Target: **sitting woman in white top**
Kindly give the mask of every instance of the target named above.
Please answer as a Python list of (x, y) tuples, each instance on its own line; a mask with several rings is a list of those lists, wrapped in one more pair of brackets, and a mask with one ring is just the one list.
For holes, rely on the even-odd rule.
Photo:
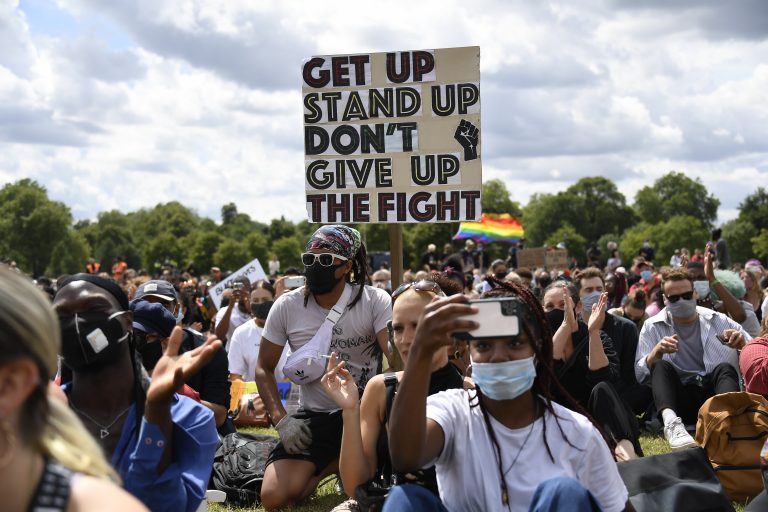
[(440, 498), (421, 487), (413, 485), (397, 486), (390, 491), (383, 511), (435, 510), (446, 511), (530, 510), (611, 511), (633, 510), (609, 446), (599, 430), (574, 402), (568, 409), (552, 401), (552, 391), (560, 387), (553, 373), (552, 336), (542, 308), (530, 290), (513, 283), (504, 283), (485, 294), (483, 298), (512, 298), (504, 307), (519, 319), (517, 332), (488, 338), (470, 337), (469, 345), (475, 390), (452, 389), (427, 397), (432, 354), (451, 345), (453, 333), (470, 332), (481, 326), (469, 316), (477, 313), (477, 307), (465, 303), (466, 297), (458, 296), (436, 299), (424, 309), (393, 407), (389, 431), (389, 447), (394, 468), (401, 473), (435, 465)]
[[(275, 288), (266, 280), (258, 280), (253, 286), (250, 296), (251, 313), (253, 320), (245, 323), (236, 328), (229, 345), (228, 354), (230, 381), (241, 380), (249, 382), (255, 380), (255, 370), (261, 342), (262, 333), (267, 317), (275, 299)], [(282, 370), (288, 351), (284, 350), (275, 371), (277, 381), (284, 381)]]

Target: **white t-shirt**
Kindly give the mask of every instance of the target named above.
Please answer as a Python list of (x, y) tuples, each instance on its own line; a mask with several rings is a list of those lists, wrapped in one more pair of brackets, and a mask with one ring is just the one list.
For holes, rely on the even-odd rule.
[[(610, 512), (624, 510), (628, 494), (609, 449), (600, 434), (586, 418), (553, 402), (553, 408), (568, 439), (576, 448), (569, 445), (563, 437), (552, 414), (548, 412), (531, 426), (515, 429), (509, 429), (489, 415), (490, 421), (501, 449), (502, 466), (504, 473), (512, 512), (527, 512), (537, 486), (548, 479), (564, 476), (576, 479), (595, 496), (603, 511)], [(468, 396), (472, 391), (452, 389), (428, 397), (426, 416), (440, 424), (445, 436), (445, 444), (439, 457), (425, 466), (435, 465), (441, 500), (449, 511), (472, 511), (507, 510), (502, 505), (496, 451), (490, 439), (482, 413), (475, 399), (471, 408)], [(550, 459), (543, 441), (543, 420), (547, 423), (546, 433), (547, 441), (555, 462)], [(517, 455), (515, 467), (509, 468)]]
[[(227, 333), (227, 338), (224, 349), (229, 350), (229, 349), (234, 332), (237, 328), (252, 319), (250, 313), (242, 313), (238, 305), (236, 304), (232, 306), (232, 312), (230, 318), (229, 327)], [(215, 319), (216, 325), (219, 325), (226, 312), (227, 308), (222, 308), (217, 313)]]
[[(229, 372), (241, 375), (244, 381), (255, 381), (255, 369), (261, 343), (262, 329), (252, 320), (238, 327), (234, 332), (228, 349)], [(284, 380), (282, 369), (285, 363), (289, 349), (283, 350), (283, 352), (275, 369), (276, 380), (280, 381)]]
[[(361, 395), (366, 384), (376, 373), (380, 358), (376, 334), (386, 328), (386, 324), (391, 318), (391, 297), (383, 290), (365, 285), (361, 300), (351, 308), (347, 309), (333, 329), (330, 350), (336, 352), (340, 360), (346, 361), (348, 369), (356, 380)], [(329, 311), (320, 307), (311, 294), (306, 307), (304, 305), (304, 286), (280, 296), (270, 310), (263, 333), (263, 337), (273, 343), (281, 345), (288, 343), (293, 353), (305, 344), (310, 341), (324, 321)], [(319, 380), (301, 386), (301, 405), (305, 408), (314, 411), (333, 411), (339, 409), (326, 394)], [(356, 297), (358, 287), (354, 286), (351, 291), (350, 302)]]

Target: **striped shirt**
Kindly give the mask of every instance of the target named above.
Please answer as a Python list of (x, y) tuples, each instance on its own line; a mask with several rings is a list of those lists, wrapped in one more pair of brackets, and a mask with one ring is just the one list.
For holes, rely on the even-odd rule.
[[(739, 355), (738, 351), (720, 342), (716, 336), (722, 334), (725, 329), (734, 329), (740, 331), (748, 344), (752, 338), (740, 325), (725, 315), (703, 307), (697, 307), (698, 318), (700, 325), (700, 337), (704, 352), (704, 371), (702, 376), (711, 374), (715, 367), (724, 362), (730, 364), (738, 371), (739, 367)], [(639, 383), (650, 384), (650, 371), (647, 365), (646, 357), (663, 337), (675, 335), (675, 331), (666, 308), (663, 308), (659, 313), (645, 321), (640, 333), (636, 357), (635, 374)], [(671, 362), (674, 366), (677, 353), (663, 354), (662, 359)]]

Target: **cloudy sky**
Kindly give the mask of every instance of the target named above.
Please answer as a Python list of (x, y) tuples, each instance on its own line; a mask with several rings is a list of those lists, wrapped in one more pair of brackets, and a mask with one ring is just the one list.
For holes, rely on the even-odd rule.
[(234, 200), (239, 209), (264, 222), (281, 214), (296, 221), (305, 218), (300, 65), (307, 56), (480, 45), (484, 178), (505, 180), (515, 200), (525, 203), (532, 193), (562, 190), (583, 176), (603, 175), (615, 181), (631, 203), (637, 190), (673, 168), (699, 178), (721, 199), (720, 220), (734, 218), (739, 201), (759, 186), (768, 184), (768, 2), (761, 0), (690, 0), (483, 1), (397, 1), (113, 0), (0, 0), (0, 185), (28, 176), (46, 186), (51, 196), (68, 204), (76, 218), (94, 218), (98, 212), (115, 208), (128, 211), (175, 199), (218, 221), (221, 204)]

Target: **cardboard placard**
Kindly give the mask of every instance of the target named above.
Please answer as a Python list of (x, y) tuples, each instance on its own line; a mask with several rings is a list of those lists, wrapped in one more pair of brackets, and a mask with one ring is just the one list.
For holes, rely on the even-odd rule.
[(452, 222), (479, 220), (481, 211), (480, 94), (479, 46), (458, 48), (348, 55), (316, 56), (305, 60), (302, 66), (303, 88), (306, 202), (309, 221), (315, 223), (385, 223)]
[(517, 261), (518, 267), (526, 267), (531, 269), (544, 268), (551, 270), (565, 269), (569, 267), (570, 260), (566, 249), (549, 249), (543, 248), (531, 248), (521, 249), (517, 251)]
[(209, 294), (217, 309), (220, 309), (222, 296), (224, 292), (231, 284), (234, 279), (240, 276), (244, 276), (248, 277), (250, 283), (252, 284), (259, 280), (267, 278), (265, 273), (258, 259), (254, 259), (249, 263), (231, 274), (224, 280), (218, 283), (209, 290)]

